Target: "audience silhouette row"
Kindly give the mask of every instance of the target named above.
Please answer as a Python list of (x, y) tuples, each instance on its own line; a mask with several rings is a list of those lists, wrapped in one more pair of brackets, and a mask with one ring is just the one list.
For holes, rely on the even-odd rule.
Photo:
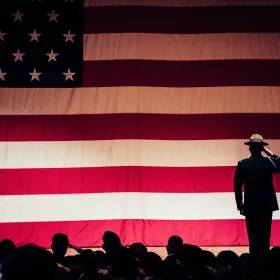
[[(216, 257), (212, 252), (203, 250), (196, 246), (184, 243), (182, 238), (175, 235), (170, 237), (166, 246), (167, 256), (164, 260), (156, 253), (148, 251), (147, 247), (140, 243), (134, 243), (127, 247), (123, 246), (118, 235), (112, 232), (108, 231), (103, 234), (103, 250), (94, 251), (90, 249), (82, 249), (70, 244), (67, 235), (59, 233), (54, 235), (52, 239), (51, 252), (32, 244), (27, 245), (16, 248), (15, 244), (10, 240), (6, 239), (0, 242), (0, 280), (17, 280), (22, 279), (35, 280), (92, 280), (96, 279), (131, 280), (181, 280), (185, 279), (202, 280), (212, 280), (216, 279), (225, 280), (230, 280), (265, 279), (269, 280), (280, 279), (280, 247), (274, 247), (270, 252), (263, 270), (261, 270), (265, 273), (257, 275), (252, 273), (250, 265), (250, 255), (245, 253), (239, 256), (232, 251), (222, 251)], [(76, 255), (68, 256), (67, 251), (70, 247), (76, 251)]]

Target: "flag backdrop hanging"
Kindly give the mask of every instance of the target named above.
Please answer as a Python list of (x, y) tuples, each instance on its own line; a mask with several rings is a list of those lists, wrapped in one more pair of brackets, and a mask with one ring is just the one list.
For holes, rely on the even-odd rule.
[[(149, 246), (165, 246), (170, 235), (177, 234), (182, 236), (185, 242), (206, 246), (233, 245), (246, 245), (247, 240), (244, 222), (236, 209), (233, 191), (233, 178), (236, 163), (249, 154), (243, 143), (253, 133), (261, 133), (269, 143), (272, 151), (280, 155), (280, 0), (274, 0), (145, 0), (88, 0), (83, 3), (77, 0), (11, 1), (0, 4), (0, 217), (0, 239), (11, 238), (18, 244), (30, 242), (49, 247), (53, 233), (62, 232), (68, 234), (71, 242), (80, 246), (99, 246), (104, 231), (111, 230), (119, 234), (126, 245), (139, 240)], [(274, 214), (272, 244), (280, 244), (280, 211)], [(276, 190), (280, 189), (280, 177), (275, 176)]]

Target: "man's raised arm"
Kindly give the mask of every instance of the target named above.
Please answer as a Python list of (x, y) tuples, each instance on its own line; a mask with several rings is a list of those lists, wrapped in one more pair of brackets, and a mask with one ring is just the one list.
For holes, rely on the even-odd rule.
[(270, 159), (275, 168), (275, 173), (280, 173), (280, 157), (272, 153), (271, 151), (264, 147), (263, 150), (263, 151)]

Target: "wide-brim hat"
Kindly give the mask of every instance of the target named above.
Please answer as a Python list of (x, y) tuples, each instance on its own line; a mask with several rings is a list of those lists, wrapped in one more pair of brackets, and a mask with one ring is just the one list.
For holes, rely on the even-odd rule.
[(249, 146), (253, 145), (257, 145), (268, 146), (268, 143), (264, 142), (264, 141), (263, 137), (259, 134), (254, 134), (250, 137), (249, 141), (245, 142), (244, 144)]

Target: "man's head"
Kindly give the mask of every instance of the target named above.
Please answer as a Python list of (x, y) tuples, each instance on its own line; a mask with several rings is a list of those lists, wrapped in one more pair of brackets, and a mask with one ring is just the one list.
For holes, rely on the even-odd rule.
[(121, 245), (121, 242), (119, 236), (115, 233), (110, 231), (106, 231), (103, 236), (103, 245), (102, 247), (107, 253), (110, 252), (120, 249)]
[(249, 146), (249, 151), (250, 149), (251, 154), (260, 154), (263, 150), (264, 146), (265, 146), (269, 145), (265, 142), (264, 141), (263, 137), (259, 134), (253, 134), (248, 141), (244, 143), (245, 145)]
[(55, 234), (52, 239), (52, 243), (51, 247), (54, 255), (58, 257), (64, 257), (67, 251), (69, 245), (69, 241), (67, 235), (60, 233), (56, 234)]
[(14, 242), (8, 239), (5, 239), (0, 242), (0, 263), (9, 255), (13, 252), (16, 247)]
[(26, 279), (31, 280), (45, 280), (56, 279), (58, 271), (55, 260), (51, 253), (44, 249), (31, 244), (14, 249), (13, 253), (7, 257), (5, 261), (1, 264), (0, 273), (1, 274), (0, 278), (4, 280)]
[(261, 145), (255, 144), (254, 146), (253, 144), (249, 146), (249, 150), (252, 155), (255, 154), (260, 154), (263, 150), (263, 146)]
[(183, 244), (183, 240), (180, 236), (174, 235), (175, 236), (171, 236), (168, 241), (167, 249), (168, 255), (173, 254), (177, 254), (180, 250)]
[(140, 261), (144, 258), (148, 251), (146, 246), (145, 246), (141, 243), (134, 243), (129, 246), (129, 250), (134, 257)]

